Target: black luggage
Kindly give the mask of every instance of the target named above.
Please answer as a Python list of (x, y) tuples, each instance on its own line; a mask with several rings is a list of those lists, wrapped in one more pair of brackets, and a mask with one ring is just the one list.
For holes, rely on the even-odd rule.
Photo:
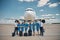
[(27, 36), (29, 34), (25, 33), (24, 32), (24, 36)]
[(16, 36), (15, 35), (15, 33), (12, 33), (12, 37)]
[(19, 36), (23, 36), (23, 32), (21, 30), (19, 33)]
[(32, 30), (29, 30), (28, 32), (28, 36), (32, 36)]

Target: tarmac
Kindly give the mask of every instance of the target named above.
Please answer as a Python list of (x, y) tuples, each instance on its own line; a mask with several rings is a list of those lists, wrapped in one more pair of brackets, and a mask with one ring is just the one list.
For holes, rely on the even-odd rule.
[(46, 24), (44, 25), (45, 33), (44, 31), (44, 36), (37, 35), (37, 31), (36, 34), (35, 36), (21, 36), (21, 37), (17, 35), (14, 37), (11, 36), (12, 33), (14, 29), (14, 25), (12, 24), (0, 24), (0, 40), (60, 40), (60, 24)]

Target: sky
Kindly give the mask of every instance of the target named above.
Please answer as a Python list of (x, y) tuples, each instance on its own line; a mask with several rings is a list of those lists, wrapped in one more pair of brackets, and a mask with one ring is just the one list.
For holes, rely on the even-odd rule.
[[(4, 18), (19, 18), (23, 17), (25, 13), (25, 9), (30, 8), (34, 9), (38, 18), (47, 17), (51, 17), (56, 19), (53, 19), (59, 22), (60, 22), (59, 19), (60, 21), (60, 0), (0, 0), (0, 23), (2, 23), (6, 22), (8, 20), (5, 21)], [(2, 22), (2, 21), (3, 21), (4, 22)], [(9, 22), (10, 22), (10, 21), (9, 20)]]

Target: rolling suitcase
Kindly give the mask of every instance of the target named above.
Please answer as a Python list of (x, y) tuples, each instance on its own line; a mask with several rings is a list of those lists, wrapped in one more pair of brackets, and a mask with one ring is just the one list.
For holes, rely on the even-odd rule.
[(16, 36), (15, 35), (15, 33), (12, 33), (12, 37)]
[(28, 32), (28, 36), (32, 36), (32, 30), (29, 30)]
[(19, 33), (19, 36), (22, 36), (23, 34), (21, 30)]
[(25, 33), (24, 32), (24, 36), (27, 36), (29, 34)]

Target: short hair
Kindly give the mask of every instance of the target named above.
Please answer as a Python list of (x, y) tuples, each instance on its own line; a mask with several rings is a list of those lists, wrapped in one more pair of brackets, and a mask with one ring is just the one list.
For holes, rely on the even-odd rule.
[(15, 20), (15, 22), (20, 22), (17, 20)]
[(41, 19), (38, 20), (41, 21)]
[(31, 20), (28, 20), (28, 22), (31, 22)]
[(45, 20), (40, 21), (43, 23), (45, 23)]

